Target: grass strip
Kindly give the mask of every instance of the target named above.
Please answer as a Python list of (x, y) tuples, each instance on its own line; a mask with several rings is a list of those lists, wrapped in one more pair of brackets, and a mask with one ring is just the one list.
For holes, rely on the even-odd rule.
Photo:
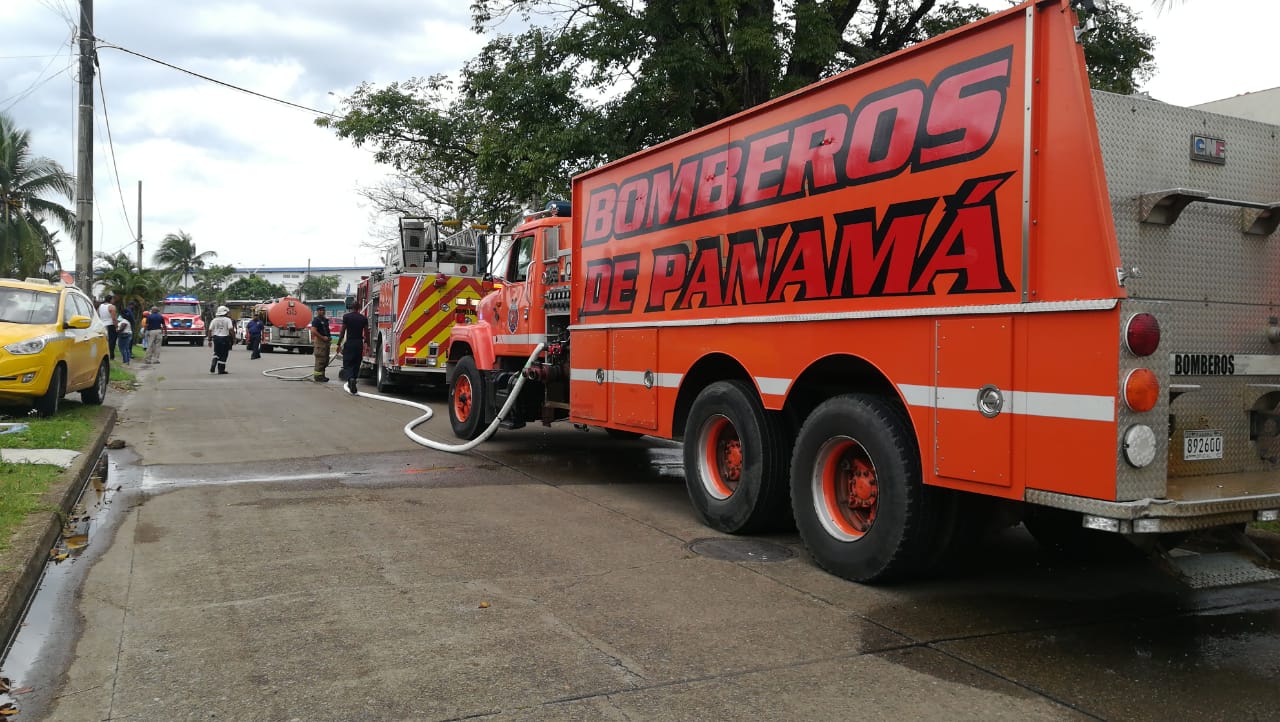
[(53, 483), (59, 479), (62, 469), (52, 465), (20, 464), (0, 462), (0, 552), (10, 546), (14, 532), (30, 513), (41, 511), (56, 511), (52, 506), (40, 504), (40, 499)]
[(0, 434), (0, 449), (57, 449), (84, 450), (98, 427), (102, 407), (65, 403), (54, 416), (45, 418), (23, 414), (10, 418), (0, 419), (6, 422), (15, 422), (27, 425), (27, 429), (14, 433)]

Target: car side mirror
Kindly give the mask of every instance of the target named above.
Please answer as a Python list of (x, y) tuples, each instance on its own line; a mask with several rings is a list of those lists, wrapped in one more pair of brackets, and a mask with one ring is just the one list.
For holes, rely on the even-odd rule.
[(78, 329), (86, 329), (90, 327), (92, 322), (91, 318), (89, 316), (79, 315), (73, 315), (67, 320), (66, 325), (67, 328)]

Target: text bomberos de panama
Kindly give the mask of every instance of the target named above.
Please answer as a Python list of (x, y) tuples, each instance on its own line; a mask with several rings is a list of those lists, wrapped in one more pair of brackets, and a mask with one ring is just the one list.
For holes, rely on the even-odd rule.
[[(745, 210), (972, 160), (987, 152), (997, 137), (1010, 83), (1011, 46), (946, 67), (929, 84), (913, 79), (867, 95), (852, 109), (840, 104), (723, 146), (590, 191), (582, 231), (584, 247)], [(878, 223), (875, 206), (831, 213), (830, 218), (804, 218), (650, 250), (650, 284), (641, 301), (644, 311), (870, 296), (931, 294), (938, 274), (954, 274), (948, 293), (996, 292), (1014, 289), (1004, 272), (995, 193), (1012, 172), (965, 179), (952, 194), (887, 204)], [(630, 313), (636, 304), (642, 254), (627, 253), (586, 261), (583, 315)], [(941, 202), (943, 214), (926, 239), (927, 218)], [(835, 235), (827, 239), (828, 219)]]

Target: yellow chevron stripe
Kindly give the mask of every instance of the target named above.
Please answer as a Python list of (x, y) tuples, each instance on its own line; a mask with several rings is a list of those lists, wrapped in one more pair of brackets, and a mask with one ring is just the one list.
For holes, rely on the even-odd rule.
[[(416, 347), (415, 357), (426, 357), (428, 353), (428, 345), (433, 342), (442, 345), (449, 336), (453, 325), (452, 321), (442, 326), (443, 321), (450, 319), (455, 315), (457, 303), (461, 300), (468, 299), (478, 300), (483, 297), (478, 282), (473, 279), (456, 277), (448, 279), (444, 286), (435, 286), (434, 282), (424, 281), (423, 289), (419, 294), (417, 301), (413, 306), (410, 325), (416, 322), (419, 317), (426, 316), (426, 321), (420, 325), (413, 334), (399, 339), (398, 355), (405, 356), (409, 347)], [(449, 302), (449, 311), (440, 311), (440, 304), (460, 285), (465, 285)], [(425, 336), (438, 325), (441, 329), (431, 339)]]

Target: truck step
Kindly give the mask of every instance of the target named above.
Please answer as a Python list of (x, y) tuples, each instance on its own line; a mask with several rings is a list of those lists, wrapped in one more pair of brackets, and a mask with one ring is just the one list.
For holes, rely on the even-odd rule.
[(1174, 549), (1167, 553), (1164, 558), (1170, 569), (1184, 584), (1193, 589), (1201, 589), (1259, 583), (1280, 579), (1280, 573), (1262, 565), (1254, 555), (1239, 551), (1199, 553), (1182, 549)]

